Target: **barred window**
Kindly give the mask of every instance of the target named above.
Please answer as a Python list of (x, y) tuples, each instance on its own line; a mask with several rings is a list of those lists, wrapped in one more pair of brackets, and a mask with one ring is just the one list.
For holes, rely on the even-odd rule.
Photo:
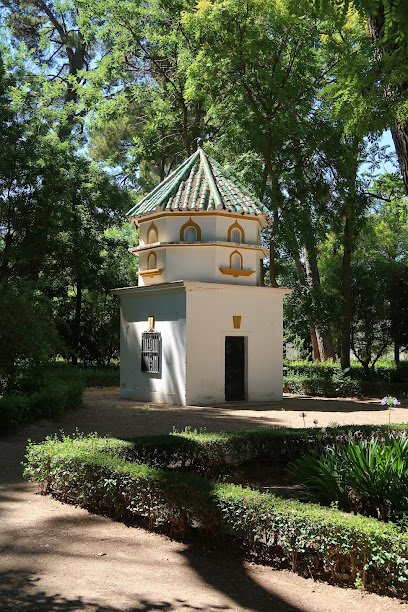
[(141, 370), (145, 372), (156, 373), (160, 373), (160, 354), (161, 334), (153, 330), (150, 330), (142, 333), (142, 339)]

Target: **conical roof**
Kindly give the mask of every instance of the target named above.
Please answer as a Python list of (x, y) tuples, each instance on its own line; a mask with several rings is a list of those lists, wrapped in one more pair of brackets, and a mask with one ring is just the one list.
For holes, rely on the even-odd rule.
[(196, 152), (186, 160), (161, 183), (130, 210), (126, 215), (136, 218), (162, 211), (194, 211), (201, 212), (218, 210), (244, 214), (262, 216), (266, 224), (271, 224), (268, 209), (242, 185), (214, 160), (199, 147)]

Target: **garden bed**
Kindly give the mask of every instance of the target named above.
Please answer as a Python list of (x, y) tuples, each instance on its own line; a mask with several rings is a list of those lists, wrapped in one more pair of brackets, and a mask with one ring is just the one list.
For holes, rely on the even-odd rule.
[[(26, 475), (29, 479), (40, 483), (42, 491), (119, 520), (132, 520), (136, 517), (144, 517), (151, 527), (157, 527), (172, 535), (180, 535), (185, 538), (198, 529), (206, 541), (222, 544), (226, 537), (233, 537), (251, 559), (268, 563), (288, 565), (295, 571), (340, 584), (355, 585), (389, 594), (404, 595), (408, 574), (408, 536), (402, 533), (393, 525), (312, 504), (306, 504), (226, 482), (219, 482), (173, 469), (167, 470), (129, 460), (132, 453), (140, 458), (143, 451), (146, 460), (147, 448), (154, 461), (165, 461), (163, 454), (153, 452), (154, 444), (149, 447), (147, 438), (133, 442), (91, 436), (84, 438), (49, 439), (40, 445), (30, 445), (28, 449)], [(259, 438), (254, 431), (231, 434), (207, 434), (203, 440), (198, 433), (175, 434), (176, 442), (167, 440), (167, 456), (189, 457), (190, 467), (194, 465), (207, 472), (218, 456), (218, 466), (228, 460), (225, 449), (246, 448), (246, 459), (252, 452), (252, 459), (259, 459), (267, 444), (273, 439), (277, 447), (288, 448), (274, 430), (259, 430)], [(177, 451), (177, 438), (181, 447)]]

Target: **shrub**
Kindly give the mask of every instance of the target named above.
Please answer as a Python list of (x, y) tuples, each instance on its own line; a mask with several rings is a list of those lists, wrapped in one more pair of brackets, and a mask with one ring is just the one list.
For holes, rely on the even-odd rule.
[(267, 460), (280, 465), (285, 465), (307, 451), (314, 450), (321, 451), (330, 444), (346, 444), (352, 440), (372, 439), (376, 435), (382, 439), (386, 435), (397, 437), (408, 428), (406, 425), (378, 426), (346, 426), (324, 429), (309, 428), (303, 429), (268, 428), (230, 432), (206, 433), (188, 428), (180, 432), (174, 430), (172, 434), (130, 438), (121, 456), (134, 462), (147, 463), (154, 467), (166, 468), (174, 466), (188, 466), (198, 473), (213, 474), (228, 463), (235, 463), (253, 459)]
[(311, 499), (328, 505), (334, 502), (342, 509), (355, 511), (384, 520), (408, 512), (408, 438), (405, 434), (395, 439), (387, 438), (382, 442), (376, 437), (371, 440), (364, 440), (342, 446), (336, 445), (326, 447), (321, 454), (314, 451), (302, 455), (302, 457), (290, 465), (290, 470), (303, 484)]
[(120, 371), (119, 366), (114, 365), (107, 367), (84, 366), (84, 365), (75, 366), (64, 362), (60, 362), (49, 366), (45, 371), (47, 376), (57, 377), (61, 380), (67, 381), (78, 380), (82, 381), (85, 386), (90, 387), (100, 387), (119, 386), (120, 382)]
[(353, 363), (352, 367), (345, 372), (341, 371), (339, 363), (326, 362), (328, 363), (300, 361), (285, 361), (283, 369), (284, 379), (284, 392), (327, 397), (346, 397), (358, 395), (365, 395), (380, 397), (388, 393), (392, 393), (396, 395), (408, 394), (408, 362), (401, 362), (397, 364), (389, 360), (381, 360), (374, 373), (371, 369), (367, 375), (359, 363)]
[(169, 533), (189, 534), (194, 525), (214, 541), (221, 541), (227, 533), (245, 545), (252, 558), (274, 562), (278, 559), (299, 571), (306, 570), (314, 576), (348, 584), (361, 580), (366, 587), (394, 594), (400, 590), (408, 575), (408, 537), (391, 524), (384, 525), (373, 519), (345, 514), (337, 510), (279, 498), (234, 485), (211, 482), (199, 476), (172, 471), (165, 471), (145, 465), (131, 463), (117, 456), (127, 452), (130, 443), (107, 438), (99, 439), (94, 435), (89, 437), (50, 439), (39, 445), (29, 444), (25, 474), (30, 480), (39, 482), (44, 493), (52, 493), (64, 501), (71, 501), (89, 509), (115, 518), (130, 519), (135, 516), (145, 517), (151, 525), (158, 525)]
[(322, 397), (348, 397), (357, 395), (360, 391), (360, 386), (356, 381), (342, 376), (336, 373), (332, 378), (321, 377), (314, 374), (309, 376), (301, 375), (285, 376), (283, 380), (284, 392), (291, 393), (295, 393), (303, 395), (310, 395)]
[(39, 418), (51, 418), (60, 415), (67, 410), (78, 407), (82, 402), (84, 387), (83, 382), (76, 380), (64, 383), (56, 379), (47, 381), (46, 386), (30, 394), (25, 395), (14, 393), (6, 396), (0, 399), (0, 436), (14, 430), (20, 425), (27, 421)]

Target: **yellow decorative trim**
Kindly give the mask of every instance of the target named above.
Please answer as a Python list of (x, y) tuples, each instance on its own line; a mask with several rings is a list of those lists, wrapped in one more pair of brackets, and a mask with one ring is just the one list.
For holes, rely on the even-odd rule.
[(161, 275), (163, 271), (163, 269), (150, 269), (142, 271), (139, 270), (138, 274), (142, 277), (144, 278), (145, 277), (153, 278), (155, 276)]
[[(232, 248), (230, 244), (214, 242), (201, 242), (199, 243), (161, 243), (154, 246), (155, 250), (164, 248), (179, 247), (203, 247), (214, 246), (225, 247), (230, 249)], [(266, 258), (268, 254), (266, 247), (254, 245), (242, 244), (239, 249), (245, 249), (249, 250), (260, 251), (264, 253)], [(145, 246), (131, 247), (128, 250), (129, 252), (134, 253), (138, 253), (147, 250), (153, 247), (146, 245)]]
[(230, 268), (232, 268), (232, 260), (234, 255), (237, 254), (240, 258), (240, 268), (238, 269), (242, 269), (243, 267), (243, 258), (241, 253), (237, 250), (234, 250), (230, 255)]
[(162, 212), (160, 213), (152, 212), (151, 215), (132, 216), (128, 217), (139, 226), (143, 223), (148, 221), (153, 218), (157, 219), (165, 217), (177, 216), (175, 217), (188, 216), (190, 217), (195, 216), (221, 216), (229, 218), (256, 220), (262, 228), (262, 223), (260, 219), (260, 215), (257, 215), (249, 213), (240, 214), (236, 213), (229, 213), (218, 211), (204, 211), (184, 212), (178, 211), (176, 212)]
[(149, 316), (148, 319), (148, 325), (149, 329), (154, 329), (155, 327), (155, 317), (153, 316)]
[(245, 243), (245, 234), (244, 230), (240, 224), (236, 221), (228, 228), (228, 242), (231, 242), (231, 238), (232, 230), (235, 229), (239, 229), (241, 233), (241, 242)]
[(233, 325), (234, 329), (240, 329), (241, 325), (241, 316), (233, 315)]
[(184, 241), (184, 236), (185, 230), (189, 227), (193, 227), (196, 229), (197, 235), (197, 241), (201, 241), (201, 229), (199, 225), (192, 220), (191, 215), (189, 219), (181, 228), (180, 231), (180, 241)]
[(255, 273), (255, 271), (253, 270), (236, 269), (230, 268), (219, 268), (222, 274), (231, 275), (235, 277), (244, 276), (250, 276), (250, 275)]
[[(158, 236), (158, 231), (156, 225), (152, 222), (147, 231), (146, 237), (147, 243), (147, 244), (151, 244), (156, 243), (159, 241)], [(154, 242), (149, 241), (149, 235), (152, 230), (155, 232), (155, 238), (156, 238)]]

